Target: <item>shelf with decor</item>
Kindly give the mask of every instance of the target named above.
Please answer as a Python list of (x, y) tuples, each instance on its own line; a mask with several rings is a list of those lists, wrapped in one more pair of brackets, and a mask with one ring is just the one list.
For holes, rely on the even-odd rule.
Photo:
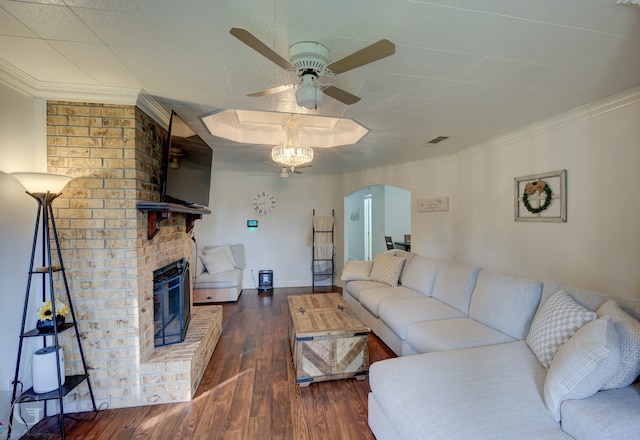
[(206, 208), (198, 206), (189, 206), (181, 204), (161, 202), (145, 202), (137, 202), (137, 209), (141, 211), (146, 211), (148, 216), (148, 239), (152, 239), (160, 230), (160, 222), (171, 218), (173, 213), (180, 213), (186, 216), (186, 232), (189, 233), (193, 228), (196, 220), (201, 219), (202, 215), (211, 214), (210, 210)]

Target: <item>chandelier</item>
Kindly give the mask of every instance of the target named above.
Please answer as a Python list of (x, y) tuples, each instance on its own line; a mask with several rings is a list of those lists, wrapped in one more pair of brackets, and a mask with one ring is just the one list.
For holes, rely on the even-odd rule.
[(298, 134), (302, 126), (301, 122), (296, 115), (289, 115), (283, 125), (286, 134), (284, 145), (275, 146), (272, 150), (271, 157), (277, 163), (290, 168), (293, 173), (295, 167), (309, 163), (313, 160), (313, 151), (311, 147), (303, 146), (299, 144)]

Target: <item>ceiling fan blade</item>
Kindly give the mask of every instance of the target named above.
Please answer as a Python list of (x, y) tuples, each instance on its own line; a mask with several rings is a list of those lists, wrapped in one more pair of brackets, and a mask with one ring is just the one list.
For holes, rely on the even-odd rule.
[(361, 98), (334, 86), (330, 86), (322, 90), (324, 93), (333, 98), (347, 105), (353, 104), (359, 101)]
[(295, 70), (295, 67), (287, 60), (282, 57), (248, 31), (242, 28), (231, 28), (229, 33), (265, 57), (284, 69), (291, 69)]
[(395, 54), (395, 44), (388, 40), (384, 39), (332, 63), (327, 66), (334, 74), (339, 74), (356, 68), (370, 63), (389, 56)]
[(297, 166), (296, 169), (301, 168), (308, 168), (313, 167), (313, 164), (308, 163), (310, 164), (305, 164)]
[(287, 84), (289, 85), (285, 85), (279, 86), (261, 91), (248, 94), (247, 96), (252, 97), (260, 97), (275, 94), (280, 93), (285, 91), (296, 87), (296, 85), (294, 84)]
[(280, 165), (276, 164), (272, 162), (268, 162), (266, 161), (262, 163), (279, 169), (284, 168)]
[(303, 174), (303, 172), (298, 170), (297, 167), (296, 168), (293, 172), (296, 174)]

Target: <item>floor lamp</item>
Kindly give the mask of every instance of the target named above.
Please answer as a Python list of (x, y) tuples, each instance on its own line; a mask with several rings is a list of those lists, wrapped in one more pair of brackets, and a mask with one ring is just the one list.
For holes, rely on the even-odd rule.
[[(13, 389), (12, 406), (16, 403), (33, 400), (59, 400), (62, 438), (65, 439), (64, 426), (64, 414), (63, 397), (74, 387), (86, 379), (93, 404), (94, 411), (96, 411), (95, 401), (89, 380), (86, 363), (80, 340), (75, 313), (71, 299), (52, 207), (52, 202), (61, 195), (61, 191), (74, 177), (64, 175), (47, 173), (27, 172), (25, 173), (11, 173), (24, 187), (27, 193), (38, 202), (38, 208), (31, 252), (28, 282), (27, 283)], [(18, 396), (17, 392), (24, 337), (43, 337), (43, 343), (46, 347), (46, 336), (52, 336), (58, 375), (58, 388), (54, 391), (40, 394), (31, 389)], [(32, 281), (33, 276), (42, 276), (42, 302), (47, 301), (47, 290), (51, 301), (51, 314), (53, 322), (52, 332), (48, 333), (25, 329)], [(64, 371), (60, 371), (60, 356), (58, 332), (74, 327), (85, 374), (70, 377), (71, 381), (63, 381)], [(56, 306), (53, 276), (53, 272), (60, 272), (66, 294), (66, 299), (73, 322), (59, 328), (56, 324)], [(41, 267), (34, 267), (39, 234), (41, 232)], [(52, 257), (52, 240), (54, 240), (57, 263), (55, 267)], [(13, 410), (10, 414), (9, 435), (10, 434)]]
[[(38, 209), (33, 240), (30, 264), (30, 273), (33, 269), (36, 251), (38, 241), (39, 229), (41, 229), (42, 237), (42, 267), (45, 268), (52, 266), (52, 258), (50, 242), (51, 239), (50, 232), (52, 232), (56, 243), (56, 249), (58, 250), (59, 264), (62, 267), (62, 261), (60, 253), (58, 238), (52, 207), (53, 200), (60, 196), (62, 190), (74, 177), (64, 175), (47, 173), (31, 172), (21, 172), (19, 173), (11, 173), (22, 185), (26, 189), (26, 193), (35, 199), (38, 203)], [(52, 303), (52, 313), (55, 318), (55, 300)], [(45, 292), (46, 294), (45, 285), (43, 285), (43, 302), (46, 301)], [(31, 278), (30, 276), (27, 287), (27, 296), (29, 293)], [(53, 287), (51, 284), (51, 292), (53, 292)]]

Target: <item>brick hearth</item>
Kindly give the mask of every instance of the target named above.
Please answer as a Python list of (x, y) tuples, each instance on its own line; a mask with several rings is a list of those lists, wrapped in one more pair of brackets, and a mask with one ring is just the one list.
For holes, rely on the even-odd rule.
[[(48, 101), (47, 112), (48, 171), (76, 176), (53, 205), (66, 268), (97, 405), (107, 402), (111, 408), (189, 400), (193, 396), (220, 334), (221, 326), (221, 306), (195, 308), (185, 343), (155, 349), (153, 343), (153, 270), (183, 258), (192, 259), (191, 241), (185, 230), (185, 216), (177, 214), (163, 222), (159, 233), (151, 240), (147, 240), (147, 214), (136, 209), (137, 201), (159, 201), (159, 186), (162, 151), (167, 131), (135, 106)], [(86, 410), (91, 408), (88, 390), (83, 384), (67, 397), (64, 410)], [(65, 333), (63, 343), (65, 349), (67, 374), (81, 372), (79, 354)]]

